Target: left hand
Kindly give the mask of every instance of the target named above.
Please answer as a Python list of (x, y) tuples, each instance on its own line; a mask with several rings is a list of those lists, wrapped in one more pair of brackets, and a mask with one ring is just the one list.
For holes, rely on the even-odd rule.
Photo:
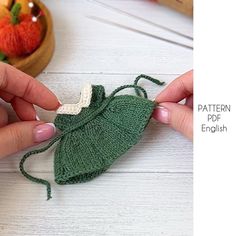
[(34, 105), (36, 105), (47, 110), (56, 110), (60, 105), (60, 104), (56, 96), (47, 88), (41, 83), (35, 79), (29, 76), (9, 65), (0, 63), (0, 99), (3, 99), (5, 102), (10, 103), (21, 121), (10, 124), (8, 122), (8, 115), (5, 109), (0, 105), (0, 158), (4, 157), (28, 147), (46, 140), (52, 137), (55, 133), (55, 128), (53, 124), (42, 122), (44, 121), (38, 121)]

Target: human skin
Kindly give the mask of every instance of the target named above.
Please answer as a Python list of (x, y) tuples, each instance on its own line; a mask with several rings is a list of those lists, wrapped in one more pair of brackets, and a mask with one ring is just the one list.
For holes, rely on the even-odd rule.
[(0, 103), (0, 159), (16, 152), (44, 141), (54, 136), (55, 132), (55, 126), (51, 123), (47, 123), (38, 119), (34, 106), (34, 104), (46, 110), (56, 110), (60, 105), (60, 104), (56, 96), (47, 88), (37, 80), (29, 76), (9, 65), (0, 63), (0, 99), (4, 100), (6, 103), (10, 103), (19, 118), (19, 121), (11, 124), (8, 121), (8, 116), (7, 112)]
[[(162, 123), (167, 124), (184, 135), (191, 140), (193, 139), (193, 72), (192, 70), (182, 75), (176, 79), (171, 83), (157, 96), (155, 100), (158, 103), (158, 107), (154, 110), (153, 114), (153, 118)], [(185, 104), (180, 104), (178, 103), (184, 99), (185, 99)]]
[[(0, 63), (0, 98), (6, 102), (11, 104), (20, 121), (9, 124), (8, 119), (8, 115), (5, 109), (0, 104), (0, 159), (11, 154), (49, 139), (55, 135), (55, 126), (51, 123), (47, 123), (38, 119), (34, 106), (34, 104), (46, 110), (52, 111), (58, 109), (60, 104), (56, 96), (40, 82), (7, 64)], [(156, 101), (159, 105), (153, 112), (153, 118), (172, 127), (183, 134), (191, 140), (193, 137), (193, 71), (189, 71), (175, 80), (162, 92), (157, 96)], [(187, 99), (184, 105), (178, 103), (183, 99)]]

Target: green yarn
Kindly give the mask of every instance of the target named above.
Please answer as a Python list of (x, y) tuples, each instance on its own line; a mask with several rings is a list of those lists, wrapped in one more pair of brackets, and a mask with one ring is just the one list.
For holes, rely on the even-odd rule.
[[(140, 79), (145, 79), (150, 81), (156, 84), (161, 86), (165, 84), (165, 82), (161, 82), (158, 80), (146, 75), (142, 74), (140, 75), (135, 79), (134, 84), (135, 85), (137, 85)], [(135, 91), (137, 95), (137, 96), (141, 96), (139, 89), (136, 89), (135, 87)]]
[[(24, 169), (24, 163), (29, 156), (43, 152), (50, 148), (55, 142), (59, 141), (55, 151), (54, 166), (55, 182), (62, 185), (88, 181), (103, 173), (112, 165), (114, 161), (122, 155), (139, 141), (143, 132), (149, 121), (156, 104), (152, 101), (148, 100), (146, 91), (137, 85), (139, 79), (144, 78), (149, 80), (157, 84), (162, 85), (163, 83), (148, 76), (142, 75), (135, 80), (135, 84), (122, 86), (116, 89), (110, 96), (106, 97), (104, 87), (100, 85), (96, 86), (92, 86), (92, 98), (89, 107), (82, 109), (82, 112), (77, 115), (58, 114), (55, 120), (55, 126), (62, 131), (60, 135), (53, 139), (46, 147), (26, 153), (20, 163), (20, 170), (25, 177), (34, 182), (42, 184), (47, 187), (47, 195), (48, 201), (51, 197), (51, 187), (48, 181), (30, 176)], [(114, 96), (120, 91), (127, 88), (134, 88), (138, 96), (126, 95), (122, 95)], [(144, 97), (141, 97), (141, 91)]]

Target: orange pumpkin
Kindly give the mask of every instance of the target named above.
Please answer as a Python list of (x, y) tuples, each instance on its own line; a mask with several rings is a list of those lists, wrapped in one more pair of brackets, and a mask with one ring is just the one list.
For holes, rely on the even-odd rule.
[(5, 6), (1, 5), (0, 5), (0, 19), (1, 19), (6, 16), (10, 16), (10, 12)]
[(13, 7), (11, 12), (11, 16), (6, 16), (0, 20), (0, 51), (9, 57), (23, 56), (29, 54), (30, 54), (38, 48), (41, 42), (41, 25), (39, 21), (32, 21), (32, 15), (28, 14), (23, 14), (19, 15), (21, 9), (21, 5), (17, 2)]

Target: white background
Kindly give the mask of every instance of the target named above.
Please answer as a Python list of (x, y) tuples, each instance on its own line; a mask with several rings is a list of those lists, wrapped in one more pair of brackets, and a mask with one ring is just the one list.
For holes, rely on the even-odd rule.
[(194, 65), (195, 69), (195, 108), (197, 108), (197, 104), (220, 103), (232, 104), (232, 112), (228, 114), (223, 114), (225, 123), (228, 125), (228, 134), (202, 134), (200, 131), (200, 124), (205, 121), (205, 114), (195, 113), (195, 127), (194, 170), (195, 174), (194, 183), (194, 207), (195, 235), (199, 236), (206, 235), (236, 235), (235, 219), (236, 211), (236, 193), (235, 189), (236, 183), (236, 173), (235, 169), (236, 165), (236, 137), (236, 127), (235, 123), (236, 119), (235, 106), (236, 97), (235, 86), (235, 76), (236, 62), (235, 58), (236, 52), (236, 43), (235, 24), (236, 20), (235, 7), (235, 2), (227, 0), (216, 3), (216, 1), (195, 1), (195, 61)]

